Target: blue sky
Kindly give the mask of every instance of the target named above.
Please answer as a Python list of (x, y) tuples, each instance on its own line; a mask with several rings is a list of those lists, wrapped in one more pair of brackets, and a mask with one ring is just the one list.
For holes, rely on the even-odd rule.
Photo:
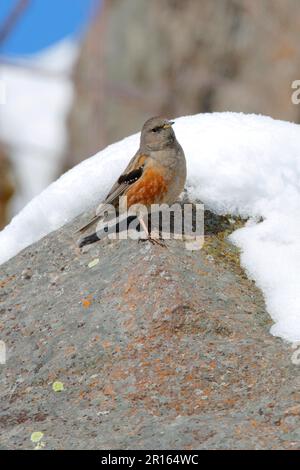
[[(67, 36), (78, 35), (82, 32), (92, 15), (93, 8), (99, 0), (31, 0), (29, 6), (19, 19), (11, 34), (7, 39), (0, 47), (0, 54), (10, 56), (30, 54), (37, 52)], [(0, 25), (2, 25), (4, 20), (7, 16), (18, 0), (0, 0), (1, 5), (0, 10)]]

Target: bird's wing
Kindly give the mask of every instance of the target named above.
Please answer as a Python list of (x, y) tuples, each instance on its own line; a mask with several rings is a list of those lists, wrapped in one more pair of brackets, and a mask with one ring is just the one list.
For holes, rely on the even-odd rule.
[(107, 208), (106, 206), (109, 204), (117, 206), (119, 199), (124, 193), (126, 189), (134, 183), (142, 176), (144, 169), (145, 162), (148, 156), (144, 155), (141, 155), (138, 151), (133, 157), (124, 171), (113, 186), (109, 192), (106, 198), (98, 207), (96, 211), (96, 215), (85, 225), (75, 232), (77, 233), (85, 231), (97, 222), (104, 214)]

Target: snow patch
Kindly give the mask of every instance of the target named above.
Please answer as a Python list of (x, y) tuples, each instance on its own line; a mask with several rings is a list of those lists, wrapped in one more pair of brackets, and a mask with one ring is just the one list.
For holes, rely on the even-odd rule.
[(45, 188), (56, 178), (61, 166), (61, 157), (64, 151), (67, 139), (67, 135), (65, 127), (65, 119), (73, 98), (73, 86), (69, 76), (77, 56), (78, 48), (74, 41), (66, 39), (42, 52), (26, 58), (16, 60), (19, 66), (1, 65), (0, 81), (5, 85), (5, 104), (1, 105), (0, 112), (0, 139), (9, 146), (20, 190), (13, 204), (14, 211), (19, 211), (24, 205)]

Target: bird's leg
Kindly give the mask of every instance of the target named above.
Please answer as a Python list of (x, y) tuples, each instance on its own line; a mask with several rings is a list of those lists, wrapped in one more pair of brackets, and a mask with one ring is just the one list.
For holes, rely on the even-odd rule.
[(139, 219), (140, 224), (143, 229), (145, 233), (147, 238), (146, 238), (150, 243), (159, 245), (163, 247), (166, 247), (165, 243), (161, 240), (155, 239), (157, 238), (152, 238), (145, 223), (145, 222), (142, 217), (137, 218)]

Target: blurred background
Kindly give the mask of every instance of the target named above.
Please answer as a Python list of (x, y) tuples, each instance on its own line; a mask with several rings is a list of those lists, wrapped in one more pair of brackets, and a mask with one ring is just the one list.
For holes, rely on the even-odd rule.
[(109, 144), (139, 130), (143, 122), (152, 115), (163, 114), (171, 118), (194, 113), (220, 111), (237, 111), (266, 114), (274, 118), (300, 122), (300, 107), (291, 103), (291, 83), (300, 78), (300, 50), (299, 46), (300, 14), (299, 0), (60, 0), (0, 0), (0, 228), (5, 226), (16, 212), (64, 172)]

